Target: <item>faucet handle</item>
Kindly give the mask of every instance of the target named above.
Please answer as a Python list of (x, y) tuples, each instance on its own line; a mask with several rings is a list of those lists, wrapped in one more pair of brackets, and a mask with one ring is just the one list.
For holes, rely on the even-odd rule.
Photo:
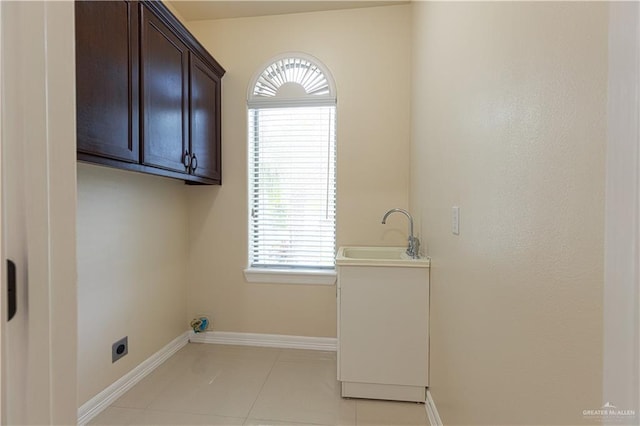
[(409, 242), (407, 252), (407, 254), (411, 257), (415, 259), (419, 258), (419, 254), (420, 242), (418, 238), (416, 237), (410, 236), (409, 238)]

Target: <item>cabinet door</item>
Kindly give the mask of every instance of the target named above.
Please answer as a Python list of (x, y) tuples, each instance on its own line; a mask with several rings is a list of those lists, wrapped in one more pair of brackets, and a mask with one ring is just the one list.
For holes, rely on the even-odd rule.
[(221, 177), (221, 133), (220, 112), (221, 100), (220, 79), (209, 66), (208, 66), (195, 55), (191, 53), (190, 74), (190, 132), (191, 152), (195, 159), (192, 165), (192, 174), (202, 177), (220, 181)]
[(141, 6), (142, 37), (141, 48), (141, 90), (142, 134), (143, 143), (142, 162), (147, 165), (186, 173), (188, 169), (185, 165), (185, 154), (188, 150), (188, 48), (164, 23), (144, 6)]
[(123, 1), (76, 1), (75, 6), (77, 127), (77, 150), (82, 153), (136, 163), (139, 159), (138, 117), (138, 18), (137, 2)]
[(339, 352), (338, 356), (340, 380), (344, 382), (369, 383), (383, 385), (428, 386), (428, 342), (429, 334), (428, 319), (429, 293), (428, 268), (367, 267), (356, 266), (351, 267), (340, 267), (339, 274), (339, 337)]

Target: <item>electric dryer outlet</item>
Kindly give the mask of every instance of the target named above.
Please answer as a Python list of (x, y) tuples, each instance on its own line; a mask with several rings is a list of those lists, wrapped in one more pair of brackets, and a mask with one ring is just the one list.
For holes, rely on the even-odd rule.
[(128, 336), (127, 336), (115, 342), (112, 346), (112, 363), (114, 363), (124, 356), (128, 354)]

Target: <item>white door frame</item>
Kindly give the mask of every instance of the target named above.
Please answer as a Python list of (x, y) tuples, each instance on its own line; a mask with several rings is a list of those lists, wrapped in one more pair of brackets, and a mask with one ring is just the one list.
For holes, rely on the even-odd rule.
[[(609, 7), (609, 44), (608, 129), (606, 175), (605, 227), (604, 325), (603, 372), (603, 405), (610, 402), (620, 410), (634, 410), (637, 417), (633, 419), (624, 419), (624, 424), (637, 424), (640, 415), (640, 183), (640, 6), (637, 2), (610, 2)], [(604, 417), (603, 424), (620, 424), (620, 419)]]
[[(76, 361), (77, 357), (76, 220), (75, 99), (74, 2), (0, 2), (0, 17), (6, 23), (0, 27), (5, 37), (10, 33), (11, 44), (3, 37), (5, 44), (0, 50), (1, 83), (6, 87), (19, 87), (21, 92), (2, 90), (2, 107), (5, 112), (11, 108), (21, 119), (1, 122), (2, 144), (19, 144), (24, 154), (24, 188), (28, 281), (28, 314), (27, 329), (29, 348), (26, 358), (26, 424), (75, 424), (77, 420), (77, 398)], [(7, 424), (6, 399), (1, 398), (2, 423)], [(2, 374), (0, 394), (5, 395), (9, 392)], [(7, 358), (2, 356), (3, 368), (7, 367)], [(2, 325), (6, 322), (3, 302)], [(16, 19), (19, 25), (6, 25)], [(0, 259), (4, 267), (4, 254)], [(7, 134), (14, 135), (8, 141)]]
[(5, 294), (7, 293), (5, 281), (1, 277), (5, 277), (5, 258), (2, 241), (3, 241), (3, 211), (2, 193), (1, 188), (3, 188), (2, 171), (2, 161), (3, 141), (2, 136), (3, 132), (2, 119), (2, 113), (3, 85), (3, 50), (2, 45), (3, 37), (2, 12), (3, 8), (0, 3), (0, 424), (8, 424), (5, 415), (5, 387), (4, 374), (5, 365), (3, 356), (5, 348), (4, 340), (5, 336), (4, 330), (5, 322), (5, 317), (7, 319)]

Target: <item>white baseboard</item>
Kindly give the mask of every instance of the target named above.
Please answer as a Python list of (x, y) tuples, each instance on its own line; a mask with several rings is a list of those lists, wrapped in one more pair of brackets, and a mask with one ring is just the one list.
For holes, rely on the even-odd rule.
[(429, 421), (431, 426), (443, 426), (443, 425), (431, 394), (429, 390), (427, 390), (427, 397), (425, 403), (425, 407)]
[(190, 334), (186, 331), (136, 367), (128, 373), (81, 406), (78, 410), (78, 425), (84, 425), (96, 416), (165, 361), (188, 343)]
[(208, 331), (210, 332), (197, 333), (191, 332), (189, 336), (189, 341), (196, 343), (206, 343), (236, 345), (299, 349), (303, 349), (333, 351), (337, 351), (337, 338), (280, 335), (247, 333), (226, 332)]

